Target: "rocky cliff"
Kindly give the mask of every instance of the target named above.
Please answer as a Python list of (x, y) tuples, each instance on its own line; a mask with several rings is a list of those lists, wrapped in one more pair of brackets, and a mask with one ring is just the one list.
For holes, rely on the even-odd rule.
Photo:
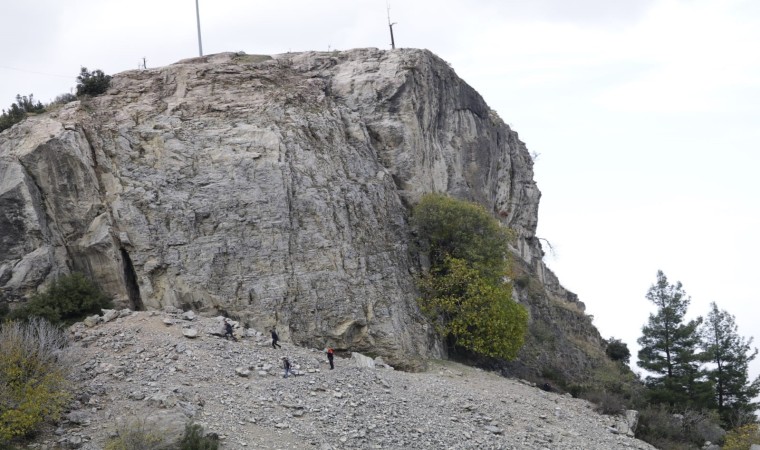
[(262, 56), (228, 53), (181, 61), (168, 67), (117, 74), (105, 95), (68, 104), (57, 110), (33, 117), (0, 134), (0, 287), (6, 302), (20, 301), (63, 272), (83, 271), (96, 280), (122, 306), (138, 310), (167, 307), (192, 308), (209, 314), (224, 313), (260, 330), (276, 326), (284, 340), (319, 348), (325, 345), (382, 355), (397, 367), (414, 367), (419, 359), (443, 353), (416, 307), (415, 276), (423, 267), (408, 225), (409, 206), (426, 192), (443, 192), (480, 203), (520, 235), (514, 247), (517, 294), (532, 312), (531, 337), (520, 364), (535, 371), (552, 365), (579, 376), (595, 364), (602, 341), (574, 295), (564, 290), (542, 261), (543, 252), (535, 234), (540, 193), (533, 179), (532, 160), (520, 139), (446, 63), (428, 51), (360, 49), (343, 52), (315, 52)]

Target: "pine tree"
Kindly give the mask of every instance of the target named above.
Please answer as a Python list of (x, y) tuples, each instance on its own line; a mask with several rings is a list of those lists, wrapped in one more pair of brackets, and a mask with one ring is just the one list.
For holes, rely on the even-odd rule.
[(735, 318), (725, 310), (719, 310), (717, 306), (713, 301), (706, 321), (700, 330), (702, 345), (711, 364), (711, 368), (707, 370), (707, 375), (714, 385), (714, 393), (721, 419), (724, 425), (732, 428), (753, 422), (756, 418), (754, 412), (758, 405), (753, 399), (760, 393), (760, 376), (751, 382), (749, 382), (748, 365), (758, 355), (758, 350), (751, 347), (753, 338), (746, 339), (738, 334), (738, 328), (735, 322)]
[(685, 317), (690, 301), (679, 281), (674, 285), (670, 284), (662, 271), (657, 272), (657, 281), (647, 292), (646, 298), (654, 303), (658, 309), (656, 314), (650, 314), (648, 322), (642, 329), (642, 336), (638, 339), (641, 349), (638, 354), (638, 366), (652, 373), (646, 379), (646, 383), (649, 388), (650, 400), (654, 403), (665, 403), (681, 411), (687, 407), (704, 407), (709, 405), (711, 396), (711, 387), (701, 369), (701, 363), (704, 357), (698, 350), (700, 341), (697, 327), (703, 322), (701, 317), (685, 323)]

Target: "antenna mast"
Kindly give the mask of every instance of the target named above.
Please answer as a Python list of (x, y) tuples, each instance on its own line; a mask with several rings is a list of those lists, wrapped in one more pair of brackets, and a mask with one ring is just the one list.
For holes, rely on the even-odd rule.
[(198, 36), (199, 56), (203, 56), (202, 46), (201, 35), (201, 30), (199, 12), (199, 7), (198, 0), (195, 1), (196, 5), (197, 29)]
[(388, 2), (387, 5), (387, 13), (388, 23), (390, 31), (391, 43), (392, 49), (395, 49), (395, 44), (393, 32), (393, 25), (397, 24), (395, 23), (391, 23), (390, 18), (390, 6)]

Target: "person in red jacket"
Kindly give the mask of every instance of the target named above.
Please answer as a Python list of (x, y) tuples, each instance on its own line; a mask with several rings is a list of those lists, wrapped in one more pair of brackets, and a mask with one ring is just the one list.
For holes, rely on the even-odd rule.
[(334, 369), (334, 353), (333, 349), (328, 347), (326, 353), (327, 353), (327, 357), (330, 365), (330, 370)]

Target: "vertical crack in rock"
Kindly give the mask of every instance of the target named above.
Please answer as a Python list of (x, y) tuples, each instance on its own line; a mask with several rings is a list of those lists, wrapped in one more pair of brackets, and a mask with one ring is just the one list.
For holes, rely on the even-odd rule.
[(134, 310), (140, 311), (145, 310), (141, 297), (139, 287), (137, 283), (137, 277), (129, 253), (124, 248), (120, 248), (120, 254), (121, 252), (123, 270), (127, 293)]

